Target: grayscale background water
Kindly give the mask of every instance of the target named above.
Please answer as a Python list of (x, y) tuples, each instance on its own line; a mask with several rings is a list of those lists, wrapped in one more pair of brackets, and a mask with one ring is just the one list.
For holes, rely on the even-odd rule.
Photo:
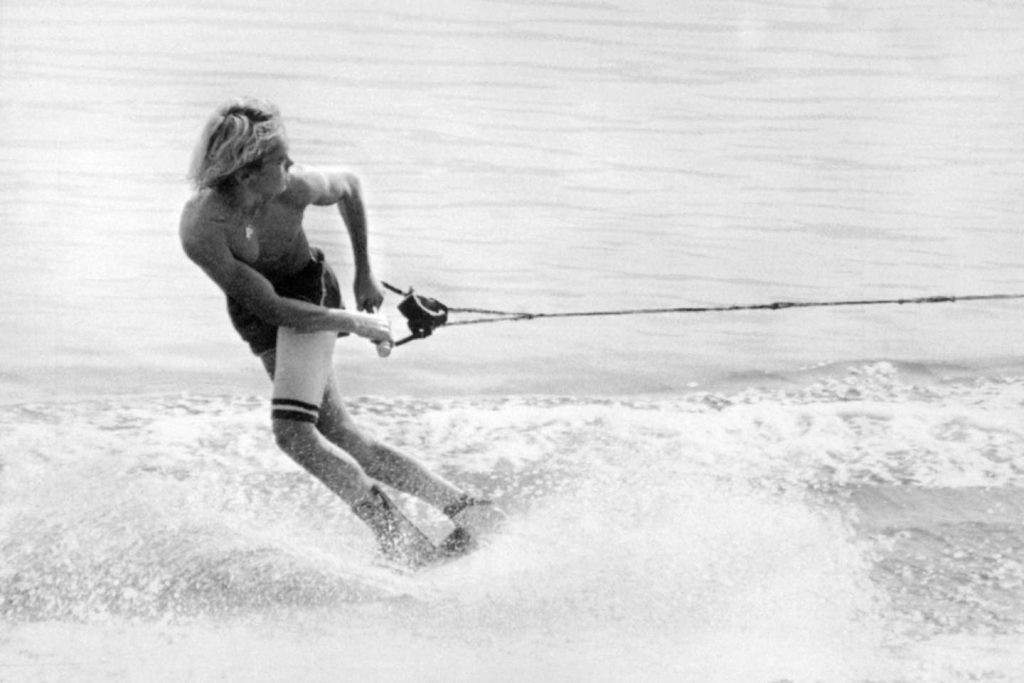
[[(75, 392), (189, 385), (262, 386), (224, 319), (220, 295), (183, 256), (175, 238), (188, 157), (202, 119), (227, 96), (252, 93), (278, 102), (287, 118), (297, 161), (353, 167), (365, 182), (377, 274), (456, 306), (548, 312), (602, 309), (984, 293), (1022, 290), (1024, 92), (1020, 82), (1022, 10), (1013, 3), (886, 4), (447, 2), (422, 3), (19, 3), (3, 3), (3, 225), (5, 384), (15, 391)], [(973, 363), (1021, 356), (1020, 305), (973, 304), (962, 306), (598, 319), (456, 329), (367, 367), (373, 348), (349, 341), (338, 354), (344, 377), (358, 393), (662, 390), (733, 373), (786, 370), (823, 362), (876, 358)], [(324, 209), (309, 216), (308, 227), (345, 272), (349, 249), (337, 215)]]
[[(0, 680), (391, 680), (1012, 681), (1024, 679), (1024, 420), (1024, 303), (1002, 302), (555, 320), (449, 328), (380, 360), (362, 339), (338, 343), (338, 373), (361, 420), (454, 478), (494, 496), (514, 514), (514, 527), (473, 562), (415, 578), (374, 567), (365, 535), (338, 506), (271, 446), (264, 377), (228, 324), (220, 292), (181, 254), (176, 232), (189, 154), (205, 115), (232, 95), (264, 96), (282, 107), (297, 162), (351, 167), (363, 179), (377, 275), (455, 306), (545, 312), (1024, 292), (1024, 38), (1024, 5), (996, 0), (881, 2), (446, 0), (423, 2), (73, 2), (0, 0), (0, 224), (2, 228), (0, 504)], [(350, 281), (350, 249), (337, 212), (315, 208), (306, 217), (309, 233)], [(435, 534), (444, 528), (426, 509), (412, 511)]]

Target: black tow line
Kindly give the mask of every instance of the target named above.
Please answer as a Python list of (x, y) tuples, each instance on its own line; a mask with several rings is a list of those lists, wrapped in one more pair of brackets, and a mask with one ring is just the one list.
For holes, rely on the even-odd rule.
[[(436, 299), (417, 294), (411, 287), (405, 292), (385, 282), (381, 282), (386, 288), (404, 297), (397, 308), (407, 320), (411, 334), (394, 345), (399, 346), (413, 340), (429, 337), (435, 329), (444, 325), (452, 326), (552, 318), (611, 316), (676, 313), (695, 313), (779, 310), (797, 308), (882, 305), (932, 304), (972, 301), (1024, 299), (1024, 294), (945, 295), (905, 298), (805, 302), (784, 301), (758, 304), (740, 304), (698, 307), (643, 308), (633, 309), (584, 311), (557, 313), (529, 313), (470, 308), (456, 308), (447, 306)], [(473, 319), (449, 322), (449, 313), (467, 313), (487, 316)]]

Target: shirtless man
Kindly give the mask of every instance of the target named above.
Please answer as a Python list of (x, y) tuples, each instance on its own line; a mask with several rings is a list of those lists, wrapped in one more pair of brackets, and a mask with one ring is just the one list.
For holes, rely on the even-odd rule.
[[(374, 313), (383, 302), (383, 292), (371, 269), (367, 243), (367, 223), (357, 178), (346, 171), (293, 166), (279, 111), (271, 104), (255, 100), (232, 100), (216, 110), (204, 128), (193, 156), (190, 176), (197, 190), (184, 207), (179, 232), (185, 252), (226, 294), (232, 324), (263, 363), (273, 382), (271, 423), (277, 446), (344, 500), (376, 535), (384, 553), (398, 560), (420, 552), (401, 532), (401, 516), (379, 486), (378, 481), (418, 497), (446, 512), (456, 527), (442, 546), (456, 553), (474, 542), (479, 532), (498, 523), (503, 515), (490, 502), (473, 498), (402, 453), (362, 432), (345, 410), (331, 365), (335, 339), (352, 333), (383, 346), (393, 343), (388, 319)], [(310, 246), (302, 226), (303, 213), (309, 205), (337, 206), (350, 237), (356, 269), (354, 291), (358, 312), (344, 310), (337, 279), (320, 250)]]

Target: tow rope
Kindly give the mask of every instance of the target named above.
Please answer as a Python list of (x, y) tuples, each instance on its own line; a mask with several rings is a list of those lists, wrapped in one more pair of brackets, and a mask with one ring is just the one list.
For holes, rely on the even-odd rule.
[[(404, 297), (397, 308), (407, 320), (411, 334), (394, 345), (399, 346), (415, 339), (427, 338), (437, 327), (558, 318), (637, 315), (679, 313), (700, 313), (769, 310), (773, 311), (794, 308), (951, 303), (972, 301), (1024, 299), (1024, 294), (944, 295), (909, 298), (874, 299), (805, 302), (785, 301), (755, 304), (741, 304), (695, 307), (640, 308), (633, 309), (602, 310), (550, 313), (513, 312), (487, 309), (449, 307), (435, 299), (417, 294), (411, 287), (405, 292), (385, 282), (381, 282), (386, 288)], [(464, 313), (485, 316), (466, 320), (449, 321), (449, 313)]]

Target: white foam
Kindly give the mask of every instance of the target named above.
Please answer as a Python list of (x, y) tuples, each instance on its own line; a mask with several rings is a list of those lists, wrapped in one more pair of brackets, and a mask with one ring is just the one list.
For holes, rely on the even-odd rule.
[[(1005, 487), (1020, 483), (1021, 429), (1013, 411), (1022, 401), (1022, 383), (1014, 380), (922, 386), (906, 383), (892, 367), (870, 366), (851, 376), (828, 377), (795, 387), (654, 398), (363, 399), (352, 404), (355, 418), (381, 437), (413, 451), (457, 481), (495, 498), (513, 515), (508, 530), (468, 559), (408, 577), (374, 565), (372, 539), (335, 499), (272, 446), (265, 399), (194, 396), (155, 398), (145, 405), (119, 398), (64, 405), (11, 407), (0, 412), (0, 468), (3, 616), (14, 623), (4, 665), (29, 667), (43, 680), (72, 660), (97, 681), (112, 672), (155, 680), (254, 673), (250, 680), (368, 675), (397, 680), (440, 680), (446, 673), (600, 680), (621, 680), (643, 670), (647, 680), (922, 680), (891, 645), (906, 642), (890, 603), (900, 598), (874, 577), (882, 547), (861, 532), (832, 494), (849, 486), (970, 487), (980, 481)], [(409, 504), (408, 509), (433, 534), (446, 530), (439, 515)], [(153, 663), (139, 661), (117, 637), (155, 654)], [(224, 633), (225, 648), (205, 642), (213, 632)], [(894, 521), (880, 508), (875, 527)]]

